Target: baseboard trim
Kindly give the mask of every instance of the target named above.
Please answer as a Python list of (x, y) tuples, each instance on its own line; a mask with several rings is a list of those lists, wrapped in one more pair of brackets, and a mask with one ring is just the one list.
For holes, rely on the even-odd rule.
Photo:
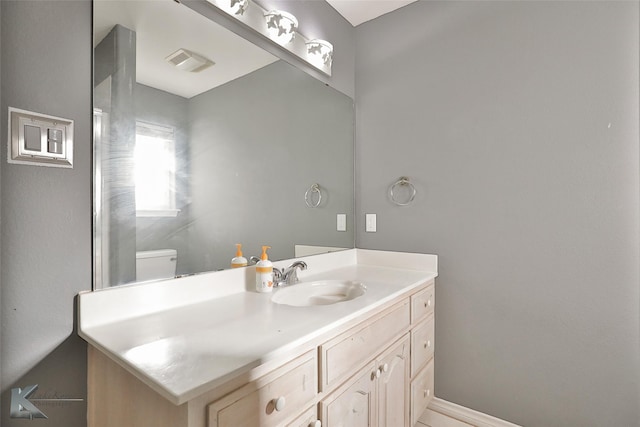
[(436, 397), (433, 398), (428, 407), (431, 410), (455, 419), (472, 425), (476, 427), (522, 427), (520, 426), (506, 421), (471, 409)]

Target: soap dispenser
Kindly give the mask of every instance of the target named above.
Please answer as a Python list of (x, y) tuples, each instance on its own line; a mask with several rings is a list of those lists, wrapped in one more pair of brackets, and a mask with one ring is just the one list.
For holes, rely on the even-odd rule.
[(260, 261), (256, 263), (256, 288), (257, 292), (263, 292), (261, 293), (271, 292), (273, 288), (273, 266), (272, 262), (268, 260), (267, 249), (270, 249), (270, 246), (262, 246), (262, 253)]
[(241, 248), (243, 246), (240, 244), (236, 244), (236, 255), (231, 261), (231, 268), (235, 268), (244, 267), (248, 265), (248, 263), (247, 259), (243, 256)]

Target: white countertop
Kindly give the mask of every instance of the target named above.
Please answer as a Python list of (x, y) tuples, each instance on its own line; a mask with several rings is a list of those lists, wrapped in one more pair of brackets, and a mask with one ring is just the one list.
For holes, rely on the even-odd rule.
[[(202, 275), (186, 284), (179, 279), (81, 294), (79, 298), (79, 335), (173, 403), (179, 405), (208, 391), (264, 363), (286, 355), (296, 348), (392, 300), (437, 276), (437, 258), (432, 255), (406, 254), (355, 250), (303, 258), (310, 267), (300, 275), (301, 281), (329, 280), (358, 280), (367, 286), (365, 295), (352, 300), (326, 306), (295, 307), (273, 303), (271, 299), (275, 292), (263, 294), (247, 290), (246, 272), (221, 272)], [(203, 286), (218, 289), (200, 300), (190, 297), (182, 301), (171, 294), (176, 291), (182, 294), (201, 290)], [(166, 298), (153, 297), (155, 308), (148, 304), (142, 312), (137, 301), (146, 293), (154, 292), (154, 288), (159, 288)], [(274, 265), (289, 265), (291, 259)], [(102, 312), (112, 313), (108, 319)], [(234, 273), (237, 277), (229, 279)]]

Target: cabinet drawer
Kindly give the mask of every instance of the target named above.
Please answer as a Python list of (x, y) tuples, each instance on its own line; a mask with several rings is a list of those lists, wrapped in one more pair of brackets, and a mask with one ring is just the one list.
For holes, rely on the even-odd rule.
[(416, 377), (411, 383), (411, 425), (415, 425), (433, 397), (434, 393), (434, 360), (432, 359), (427, 365)]
[(410, 320), (409, 299), (392, 308), (385, 314), (375, 320), (361, 324), (320, 346), (320, 352), (322, 376), (321, 386), (323, 390), (358, 369), (360, 365), (377, 353), (383, 346), (399, 336), (409, 327)]
[(425, 289), (411, 296), (411, 323), (414, 324), (434, 311), (435, 299), (435, 286), (432, 284)]
[(434, 353), (435, 338), (434, 329), (434, 315), (432, 314), (411, 331), (411, 376), (413, 377), (432, 357)]
[(302, 408), (307, 407), (309, 403), (317, 393), (317, 360), (313, 351), (277, 370), (268, 382), (261, 384), (260, 380), (249, 384), (216, 402), (208, 406), (209, 420), (208, 427), (266, 427), (279, 425), (298, 414)]

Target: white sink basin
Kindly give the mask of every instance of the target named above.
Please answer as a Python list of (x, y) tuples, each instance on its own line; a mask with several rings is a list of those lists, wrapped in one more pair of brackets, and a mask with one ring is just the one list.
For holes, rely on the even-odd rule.
[(321, 281), (301, 283), (293, 285), (277, 290), (271, 299), (274, 303), (295, 306), (311, 306), (328, 305), (350, 300), (354, 299), (363, 295), (367, 289), (361, 282), (353, 281), (330, 280)]

